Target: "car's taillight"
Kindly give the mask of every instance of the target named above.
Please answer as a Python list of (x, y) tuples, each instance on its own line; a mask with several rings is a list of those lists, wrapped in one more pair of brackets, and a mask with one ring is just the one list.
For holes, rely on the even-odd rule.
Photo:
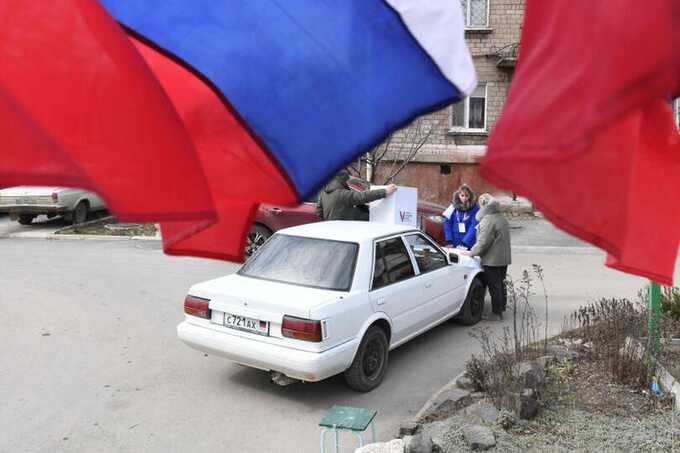
[(186, 314), (203, 318), (207, 319), (211, 319), (211, 311), (209, 307), (209, 299), (206, 299), (189, 295), (187, 295), (184, 302), (184, 310)]
[(52, 201), (55, 203), (59, 202), (58, 201), (58, 193), (54, 192), (51, 195)]
[(284, 314), (282, 325), (282, 333), (284, 337), (294, 338), (296, 339), (315, 342), (322, 342), (322, 331), (321, 322), (317, 320), (311, 320), (285, 315)]

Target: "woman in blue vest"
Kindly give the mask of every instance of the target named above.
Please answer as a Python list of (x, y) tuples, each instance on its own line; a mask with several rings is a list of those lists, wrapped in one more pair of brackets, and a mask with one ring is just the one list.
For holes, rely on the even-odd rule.
[(445, 240), (447, 244), (452, 247), (463, 247), (470, 250), (476, 242), (476, 228), (477, 222), (476, 217), (479, 207), (475, 193), (466, 184), (462, 184), (458, 190), (454, 193), (452, 203), (449, 207), (443, 214), (445, 218), (444, 225)]

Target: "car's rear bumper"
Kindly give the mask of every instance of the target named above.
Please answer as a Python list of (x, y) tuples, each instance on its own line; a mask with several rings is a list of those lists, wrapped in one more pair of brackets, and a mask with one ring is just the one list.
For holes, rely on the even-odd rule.
[(268, 371), (278, 371), (290, 377), (306, 381), (320, 381), (344, 371), (350, 366), (358, 345), (358, 340), (352, 340), (320, 353), (303, 351), (258, 341), (236, 335), (232, 335), (186, 322), (179, 323), (177, 329), (178, 337), (189, 346), (200, 351), (220, 356), (243, 365)]

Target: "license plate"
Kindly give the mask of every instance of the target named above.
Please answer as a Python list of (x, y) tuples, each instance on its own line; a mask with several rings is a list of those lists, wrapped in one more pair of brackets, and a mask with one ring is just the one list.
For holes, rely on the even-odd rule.
[(224, 326), (226, 327), (254, 333), (261, 335), (269, 335), (269, 322), (251, 318), (228, 313), (224, 313)]

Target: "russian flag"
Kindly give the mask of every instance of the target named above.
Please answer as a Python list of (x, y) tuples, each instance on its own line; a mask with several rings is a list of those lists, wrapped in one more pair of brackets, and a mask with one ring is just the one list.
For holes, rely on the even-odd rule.
[[(182, 121), (178, 129), (189, 137), (188, 153), (194, 153), (196, 163), (189, 165), (170, 154), (145, 168), (152, 180), (166, 182), (176, 200), (192, 202), (198, 191), (213, 208), (218, 218), (211, 224), (210, 216), (155, 216), (162, 223), (165, 252), (241, 260), (246, 233), (259, 202), (292, 205), (315, 193), (335, 172), (417, 116), (439, 109), (470, 94), (476, 85), (474, 67), (464, 41), (464, 26), (460, 2), (447, 0), (241, 0), (219, 1), (147, 0), (143, 2), (101, 1), (102, 6), (124, 27), (137, 56), (141, 56), (172, 107), (170, 111)], [(160, 137), (156, 142), (157, 130), (150, 130), (143, 143), (152, 155), (163, 154), (168, 146)], [(132, 92), (127, 100), (133, 113), (149, 103)], [(36, 19), (45, 41), (55, 39), (45, 18)], [(113, 164), (120, 173), (138, 164), (134, 159)], [(92, 57), (80, 70), (98, 67), (103, 63)], [(16, 2), (26, 10), (40, 9), (27, 2)], [(100, 105), (101, 121), (106, 119), (108, 105)], [(140, 180), (135, 190), (144, 195), (146, 184)], [(89, 175), (99, 189), (102, 175)], [(140, 123), (159, 121), (147, 115)], [(82, 2), (75, 2), (76, 8), (89, 8)], [(201, 190), (204, 178), (210, 193)], [(106, 187), (104, 198), (116, 189)], [(27, 99), (27, 104), (39, 103), (38, 99)], [(177, 192), (178, 183), (187, 197)], [(81, 165), (81, 170), (87, 173), (88, 165)], [(186, 188), (195, 183), (196, 192)], [(167, 110), (167, 105), (153, 108)]]

